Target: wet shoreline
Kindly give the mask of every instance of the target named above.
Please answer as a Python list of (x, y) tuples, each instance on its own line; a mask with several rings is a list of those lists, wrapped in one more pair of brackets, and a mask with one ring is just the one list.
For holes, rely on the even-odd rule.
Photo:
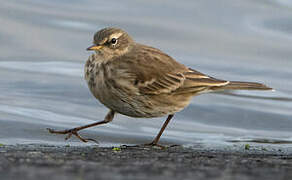
[(203, 147), (191, 148), (178, 146), (165, 149), (142, 147), (128, 147), (124, 146), (118, 147), (78, 146), (59, 146), (32, 144), (34, 145), (12, 145), (14, 146), (1, 145), (0, 150), (0, 167), (1, 179), (9, 180), (10, 179), (57, 179), (61, 180), (74, 179), (168, 179), (235, 179), (239, 180), (250, 179), (292, 179), (292, 154), (290, 151), (286, 152), (280, 150), (276, 150), (256, 148), (236, 150), (232, 149), (201, 148)]
[[(273, 143), (275, 139), (280, 142), (290, 143), (292, 135), (291, 111), (292, 103), (291, 59), (292, 55), (291, 46), (292, 18), (291, 4), (278, 1), (234, 1), (230, 0), (216, 1), (173, 1), (168, 3), (153, 1), (141, 2), (129, 0), (116, 2), (87, 0), (83, 1), (49, 1), (27, 0), (22, 2), (12, 0), (1, 2), (0, 13), (0, 20), (3, 25), (0, 30), (0, 54), (0, 113), (0, 143), (6, 144), (29, 143), (50, 143), (56, 145), (66, 145), (63, 136), (55, 136), (48, 133), (45, 128), (63, 129), (72, 128), (102, 120), (108, 111), (106, 107), (97, 101), (91, 93), (83, 76), (85, 63), (90, 53), (85, 50), (92, 42), (93, 34), (100, 29), (110, 26), (122, 28), (137, 42), (160, 49), (179, 62), (195, 70), (219, 79), (242, 81), (253, 81), (263, 83), (274, 88), (276, 92), (244, 91), (225, 92), (220, 94), (212, 93), (198, 96), (193, 99), (189, 106), (175, 116), (168, 126), (161, 140), (182, 145), (195, 144), (199, 142), (217, 144), (247, 140), (255, 143), (259, 139)], [(99, 140), (102, 146), (109, 144), (136, 144), (150, 142), (157, 134), (166, 118), (140, 119), (118, 115), (112, 122), (105, 125), (82, 131), (82, 136)]]

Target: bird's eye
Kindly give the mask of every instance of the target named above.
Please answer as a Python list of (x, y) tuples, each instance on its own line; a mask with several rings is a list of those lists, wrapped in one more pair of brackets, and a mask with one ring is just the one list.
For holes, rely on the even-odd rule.
[(115, 45), (116, 45), (118, 40), (116, 38), (112, 38), (111, 41), (112, 44)]

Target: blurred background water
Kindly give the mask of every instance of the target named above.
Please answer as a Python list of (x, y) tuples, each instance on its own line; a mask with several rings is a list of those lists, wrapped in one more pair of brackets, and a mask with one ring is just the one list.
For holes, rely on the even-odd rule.
[[(31, 143), (67, 144), (82, 144), (75, 137), (65, 142), (63, 135), (52, 135), (45, 131), (47, 127), (60, 129), (69, 128), (102, 120), (108, 110), (91, 95), (83, 78), (83, 66), (90, 53), (84, 50), (91, 44), (94, 32), (108, 26), (120, 27), (126, 30), (136, 41), (159, 48), (169, 54), (180, 62), (200, 71), (221, 79), (255, 81), (262, 82), (276, 89), (276, 92), (242, 91), (207, 94), (195, 97), (190, 105), (184, 110), (176, 115), (162, 137), (162, 143), (190, 145), (197, 144), (217, 144), (245, 142), (279, 143), (290, 144), (292, 139), (292, 3), (288, 0), (228, 0), (164, 1), (160, 0), (140, 1), (129, 0), (119, 1), (105, 1), (85, 0), (81, 1), (57, 0), (48, 1), (36, 0), (0, 0), (0, 111), (0, 143), (6, 144)], [(166, 118), (140, 119), (118, 115), (112, 123), (82, 131), (83, 136), (93, 138), (99, 141), (101, 145), (148, 143), (155, 137)]]

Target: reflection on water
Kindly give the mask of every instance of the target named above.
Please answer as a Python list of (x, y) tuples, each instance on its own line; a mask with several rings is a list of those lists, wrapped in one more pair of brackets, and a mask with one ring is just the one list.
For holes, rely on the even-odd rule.
[[(89, 54), (85, 49), (91, 44), (93, 33), (99, 29), (108, 26), (117, 26), (126, 29), (137, 41), (157, 47), (165, 51), (184, 64), (216, 77), (231, 80), (261, 81), (274, 88), (276, 92), (243, 91), (215, 93), (195, 97), (189, 107), (177, 114), (164, 134), (162, 142), (189, 145), (198, 143), (215, 144), (230, 142), (282, 143), (290, 144), (292, 136), (292, 90), (291, 52), (292, 13), (290, 7), (285, 5), (291, 1), (280, 0), (276, 1), (247, 1), (235, 2), (231, 0), (217, 1), (200, 0), (195, 2), (168, 1), (168, 3), (157, 1), (138, 2), (129, 0), (121, 2), (71, 1), (48, 1), (26, 0), (21, 2), (13, 0), (11, 1), (1, 1), (0, 14), (1, 27), (0, 32), (0, 52), (0, 113), (0, 142), (9, 144), (22, 143), (44, 143), (65, 144), (63, 137), (48, 134), (45, 128), (50, 127), (60, 129), (83, 125), (103, 118), (107, 112), (106, 108), (95, 100), (89, 91), (83, 77), (83, 65)], [(87, 137), (97, 139), (103, 145), (128, 143), (133, 144), (149, 142), (156, 135), (165, 118), (143, 119), (131, 118), (119, 115), (109, 124), (80, 132)], [(72, 139), (69, 143), (80, 144), (77, 139)]]

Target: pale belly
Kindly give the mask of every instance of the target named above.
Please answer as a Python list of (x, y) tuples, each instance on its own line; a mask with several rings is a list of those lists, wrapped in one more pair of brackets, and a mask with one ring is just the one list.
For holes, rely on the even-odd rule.
[(150, 95), (146, 95), (140, 94), (130, 81), (125, 80), (125, 78), (122, 79), (118, 76), (114, 77), (114, 73), (111, 73), (111, 69), (106, 67), (99, 67), (102, 65), (97, 63), (93, 64), (87, 61), (85, 68), (85, 78), (88, 84), (88, 86), (93, 95), (103, 104), (110, 109), (115, 111), (121, 114), (133, 117), (149, 118), (156, 117), (160, 117), (175, 113), (182, 110), (186, 106), (190, 103), (191, 96), (179, 95), (181, 96), (176, 96), (169, 94)]
[(182, 110), (186, 106), (189, 104), (191, 97), (187, 97), (183, 96), (175, 97), (167, 94), (163, 95), (146, 95), (132, 94), (126, 91), (123, 87), (118, 88), (104, 83), (98, 82), (93, 86), (88, 85), (92, 93), (100, 102), (110, 109), (127, 116), (134, 117), (149, 118), (156, 117), (160, 117), (175, 113)]

